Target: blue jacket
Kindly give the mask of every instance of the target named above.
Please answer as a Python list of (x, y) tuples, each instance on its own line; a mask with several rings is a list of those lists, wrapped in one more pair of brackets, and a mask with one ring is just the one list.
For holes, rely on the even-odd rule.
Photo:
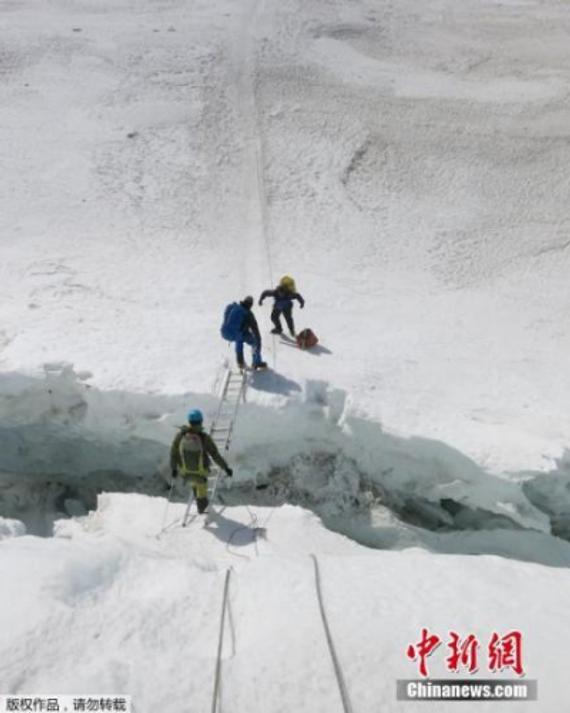
[(229, 341), (234, 341), (238, 339), (249, 332), (252, 334), (259, 344), (261, 344), (261, 338), (257, 322), (253, 312), (241, 303), (234, 302), (230, 304), (225, 308), (223, 322), (221, 328), (221, 334), (223, 338)]

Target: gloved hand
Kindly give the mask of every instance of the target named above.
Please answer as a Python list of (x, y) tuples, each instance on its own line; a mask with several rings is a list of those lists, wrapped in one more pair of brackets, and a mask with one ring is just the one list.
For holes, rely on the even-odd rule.
[(303, 309), (305, 305), (305, 302), (301, 302), (300, 304), (300, 308)]
[(178, 472), (176, 468), (173, 468), (171, 472), (171, 476), (173, 480), (174, 479), (177, 478), (178, 474)]
[(258, 305), (261, 306), (262, 306), (263, 302), (263, 299), (260, 298), (258, 302)]
[(226, 474), (228, 477), (232, 477), (233, 475), (233, 469), (228, 467), (226, 470)]

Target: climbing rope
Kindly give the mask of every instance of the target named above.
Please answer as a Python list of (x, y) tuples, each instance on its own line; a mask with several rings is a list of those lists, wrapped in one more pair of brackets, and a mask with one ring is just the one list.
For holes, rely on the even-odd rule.
[(220, 691), (221, 677), (221, 662), (225, 625), (225, 615), (228, 604), (229, 582), (230, 582), (231, 568), (227, 568), (226, 573), (224, 587), (221, 615), (218, 644), (216, 663), (215, 676), (211, 713), (217, 713)]
[(340, 664), (336, 652), (328, 623), (324, 606), (320, 574), (318, 562), (317, 558), (315, 554), (311, 554), (314, 564), (316, 589), (320, 611), (329, 649), (333, 663), (335, 673), (339, 689), (344, 711), (346, 713), (352, 713), (352, 708)]
[(171, 479), (167, 500), (165, 506), (164, 512), (162, 520), (161, 528), (157, 534), (155, 535), (156, 539), (160, 539), (161, 535), (167, 531), (173, 524), (173, 522), (166, 526), (166, 521), (169, 507), (171, 502), (174, 486), (174, 481), (175, 480)]
[[(274, 273), (270, 245), (270, 234), (268, 212), (268, 203), (265, 183), (264, 158), (264, 152), (263, 141), (261, 131), (255, 86), (251, 86), (251, 98), (253, 106), (253, 115), (256, 140), (254, 147), (256, 167), (256, 180), (261, 222), (261, 232), (264, 246), (270, 284), (273, 288), (273, 277)], [(277, 369), (277, 339), (275, 335), (272, 335), (272, 350), (273, 370)]]
[(253, 533), (253, 542), (255, 550), (256, 556), (259, 557), (258, 540), (258, 534), (259, 530), (258, 526), (258, 518), (256, 512), (255, 514), (247, 504), (246, 508), (250, 517), (250, 521), (249, 526)]
[(259, 556), (259, 552), (257, 538), (258, 531), (261, 529), (257, 527), (258, 518), (256, 514), (252, 512), (249, 506), (245, 505), (250, 517), (250, 522), (245, 525), (240, 525), (234, 528), (231, 533), (226, 542), (226, 551), (230, 554), (234, 556), (249, 560), (252, 559), (247, 555), (236, 552), (234, 552), (230, 549), (233, 540), (237, 533), (243, 530), (251, 530), (253, 534), (253, 540), (256, 556)]

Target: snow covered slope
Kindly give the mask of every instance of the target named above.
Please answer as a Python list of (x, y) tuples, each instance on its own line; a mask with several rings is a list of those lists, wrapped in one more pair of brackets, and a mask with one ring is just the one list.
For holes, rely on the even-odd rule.
[[(569, 696), (564, 651), (570, 546), (570, 501), (568, 329), (570, 229), (568, 4), (550, 0), (73, 0), (9, 0), (0, 6), (0, 500), (0, 692), (125, 692), (146, 712), (209, 708), (222, 589), (229, 565), (231, 614), (223, 664), (222, 709), (236, 711), (341, 710), (316, 599), (313, 552), (321, 564), (325, 600), (355, 713), (404, 709), (395, 700), (395, 679), (414, 676), (404, 652), (424, 628), (489, 636), (492, 631), (522, 630), (528, 676), (539, 681), (539, 713), (561, 710)], [(230, 457), (236, 478), (223, 495), (228, 507), (211, 527), (193, 526), (156, 538), (164, 509), (164, 467), (168, 445), (189, 406), (215, 413), (214, 383), (222, 359), (233, 355), (217, 331), (225, 303), (272, 286), (285, 272), (294, 276), (307, 307), (294, 309), (297, 327), (312, 326), (322, 342), (309, 353), (269, 335), (269, 304), (257, 310), (271, 373), (253, 375)], [(433, 675), (444, 675), (443, 658), (433, 659)], [(527, 704), (502, 704), (506, 711), (529, 710)], [(271, 485), (264, 493), (252, 488), (260, 478)], [(419, 706), (435, 711), (451, 709), (436, 703)]]
[[(312, 553), (317, 556), (325, 611), (354, 711), (365, 713), (376, 711), (452, 710), (453, 704), (395, 702), (396, 679), (414, 677), (415, 665), (406, 658), (407, 645), (416, 641), (423, 626), (445, 634), (449, 628), (485, 639), (494, 629), (502, 633), (525, 618), (524, 664), (530, 677), (539, 679), (539, 703), (501, 703), (504, 711), (558, 710), (561, 692), (567, 689), (564, 643), (570, 633), (566, 612), (569, 571), (515, 563), (492, 557), (434, 557), (415, 549), (403, 553), (375, 552), (325, 530), (316, 517), (290, 505), (279, 509), (227, 508), (204, 529), (201, 519), (156, 538), (164, 512), (165, 500), (131, 495), (102, 495), (97, 512), (81, 521), (59, 521), (55, 538), (40, 541), (27, 537), (13, 538), (0, 549), (1, 565), (13, 572), (0, 594), (0, 620), (3, 687), (14, 692), (25, 684), (27, 690), (70, 692), (118, 691), (131, 693), (137, 711), (210, 710), (225, 576), (230, 567), (229, 606), (222, 658), (221, 711), (342, 711), (341, 704), (319, 610)], [(442, 656), (430, 658), (430, 673), (435, 677), (449, 677)], [(169, 520), (182, 516), (183, 504), (169, 509)], [(482, 705), (466, 703), (461, 709), (480, 710)]]
[(224, 303), (270, 286), (282, 273), (293, 273), (308, 305), (296, 322), (314, 327), (330, 354), (301, 355), (265, 339), (269, 362), (287, 379), (321, 378), (350, 394), (355, 409), (380, 420), (389, 431), (440, 439), (497, 472), (548, 467), (569, 443), (567, 353), (569, 196), (567, 5), (556, 2), (390, 2), (386, 0), (331, 1), (113, 1), (20, 0), (4, 5), (0, 17), (3, 37), (0, 212), (2, 244), (0, 319), (3, 369), (28, 370), (63, 359), (93, 373), (94, 383), (106, 388), (178, 392), (203, 390), (224, 347), (217, 332)]

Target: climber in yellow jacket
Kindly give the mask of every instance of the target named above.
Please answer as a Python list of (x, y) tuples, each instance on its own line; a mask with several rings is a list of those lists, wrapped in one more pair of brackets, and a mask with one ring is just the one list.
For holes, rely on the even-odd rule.
[(204, 513), (208, 505), (208, 477), (212, 460), (229, 476), (233, 476), (233, 471), (225, 461), (211, 437), (203, 431), (203, 416), (201, 411), (195, 409), (188, 412), (188, 426), (183, 426), (175, 437), (171, 447), (170, 458), (172, 478), (176, 478), (180, 472), (184, 480), (188, 481), (193, 490), (199, 513)]

